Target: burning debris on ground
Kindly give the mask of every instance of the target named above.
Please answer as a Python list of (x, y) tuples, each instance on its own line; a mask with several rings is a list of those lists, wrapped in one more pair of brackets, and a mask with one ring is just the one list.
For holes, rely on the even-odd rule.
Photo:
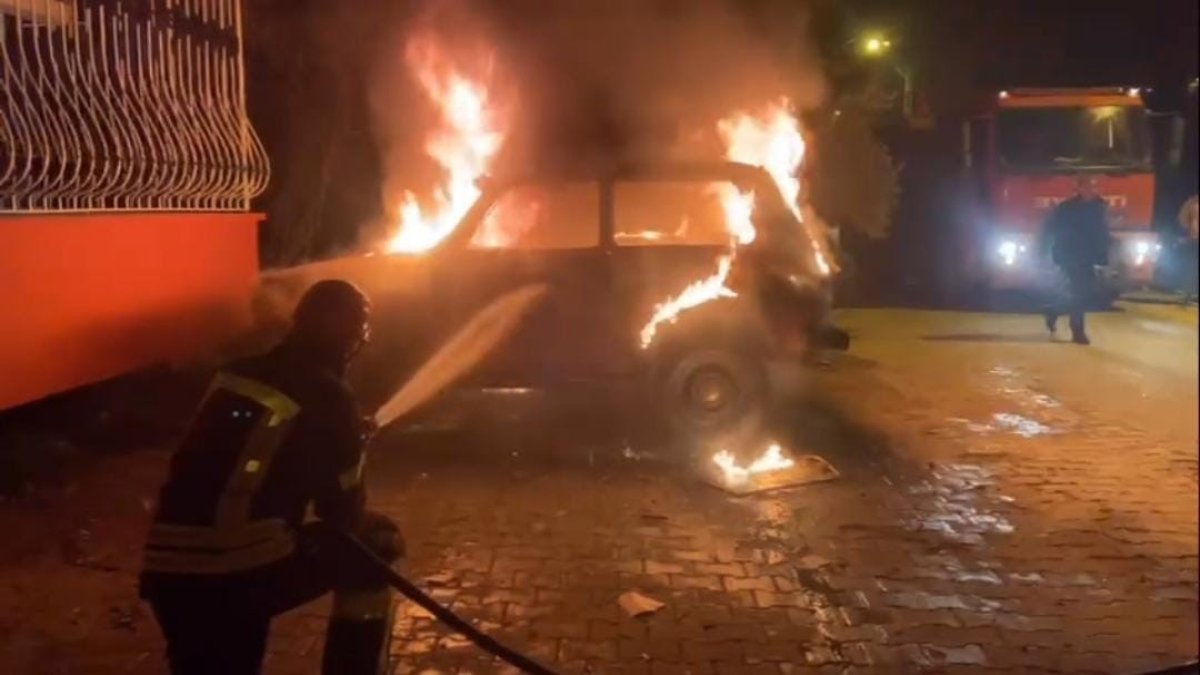
[(709, 471), (710, 479), (715, 486), (734, 494), (743, 495), (767, 492), (836, 479), (840, 474), (828, 461), (817, 455), (798, 455), (784, 450), (779, 443), (773, 442), (758, 456), (745, 465), (739, 464), (735, 455), (727, 450), (720, 450), (711, 459), (719, 471)]

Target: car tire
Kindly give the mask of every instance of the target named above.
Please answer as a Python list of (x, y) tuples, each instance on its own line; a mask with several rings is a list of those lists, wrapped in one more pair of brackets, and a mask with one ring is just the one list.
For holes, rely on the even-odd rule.
[(687, 454), (710, 452), (725, 449), (736, 452), (740, 448), (757, 441), (769, 416), (770, 388), (766, 365), (762, 358), (743, 346), (711, 345), (674, 351), (660, 363), (652, 393), (672, 444)]

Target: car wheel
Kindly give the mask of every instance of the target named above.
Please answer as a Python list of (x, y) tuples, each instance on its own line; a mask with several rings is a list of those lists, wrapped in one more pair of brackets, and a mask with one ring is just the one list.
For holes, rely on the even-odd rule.
[(755, 441), (768, 415), (769, 387), (765, 363), (747, 350), (730, 347), (704, 347), (682, 351), (664, 363), (655, 393), (672, 442), (689, 451), (699, 451), (727, 449), (735, 451), (741, 446)]

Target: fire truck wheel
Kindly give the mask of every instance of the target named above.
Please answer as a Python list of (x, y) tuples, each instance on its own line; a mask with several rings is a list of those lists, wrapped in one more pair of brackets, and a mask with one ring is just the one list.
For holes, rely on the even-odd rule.
[(735, 346), (707, 346), (699, 348), (675, 351), (674, 357), (666, 358), (660, 367), (654, 394), (672, 439), (678, 445), (692, 451), (712, 449), (734, 448), (753, 441), (762, 428), (767, 417), (770, 395), (766, 367), (763, 361), (749, 350)]

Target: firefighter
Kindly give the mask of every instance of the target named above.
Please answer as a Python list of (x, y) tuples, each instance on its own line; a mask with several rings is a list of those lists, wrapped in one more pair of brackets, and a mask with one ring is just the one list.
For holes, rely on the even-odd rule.
[[(365, 509), (363, 481), (364, 447), (374, 428), (361, 418), (344, 378), (348, 364), (369, 338), (369, 302), (363, 293), (347, 281), (324, 280), (310, 287), (298, 303), (290, 330), (282, 342), (267, 354), (235, 363), (216, 375), (172, 461), (146, 545), (139, 592), (150, 603), (166, 640), (171, 671), (177, 675), (236, 675), (260, 673), (271, 618), (333, 590), (334, 597), (323, 661), (323, 673), (377, 674), (385, 662), (392, 607), (390, 590), (344, 535), (356, 535), (382, 558), (391, 561), (403, 555), (403, 541), (394, 523)], [(304, 523), (310, 504), (318, 520)]]
[(1042, 234), (1042, 249), (1058, 268), (1066, 287), (1065, 297), (1047, 309), (1044, 316), (1047, 329), (1052, 333), (1056, 332), (1058, 318), (1063, 314), (1069, 315), (1073, 343), (1084, 345), (1091, 344), (1086, 332), (1085, 315), (1088, 305), (1096, 298), (1097, 266), (1107, 265), (1110, 244), (1108, 224), (1109, 220), (1106, 203), (1098, 194), (1096, 178), (1080, 174), (1076, 180), (1076, 195), (1060, 203), (1050, 214)]
[(1180, 269), (1178, 276), (1181, 293), (1181, 303), (1186, 306), (1197, 299), (1200, 273), (1200, 200), (1197, 196), (1193, 195), (1184, 204), (1178, 216), (1182, 236), (1178, 246), (1177, 265)]

